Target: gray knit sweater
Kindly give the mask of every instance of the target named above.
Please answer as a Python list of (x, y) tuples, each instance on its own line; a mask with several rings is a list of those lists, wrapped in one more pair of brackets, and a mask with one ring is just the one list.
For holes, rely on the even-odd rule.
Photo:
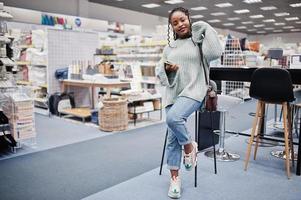
[[(221, 55), (223, 50), (216, 32), (208, 23), (201, 21), (192, 24), (192, 38), (180, 39), (171, 42), (171, 47), (166, 46), (163, 51), (163, 55), (156, 68), (156, 73), (160, 80), (162, 86), (166, 86), (165, 102), (165, 106), (167, 106), (175, 103), (177, 97), (182, 96), (188, 97), (201, 102), (205, 97), (207, 89), (206, 81), (205, 80), (203, 66), (200, 65), (201, 59), (198, 43), (202, 43), (202, 48), (204, 64), (208, 75), (209, 67), (209, 63), (213, 60), (218, 59)], [(179, 66), (178, 70), (167, 74), (164, 67), (164, 61), (168, 61)]]

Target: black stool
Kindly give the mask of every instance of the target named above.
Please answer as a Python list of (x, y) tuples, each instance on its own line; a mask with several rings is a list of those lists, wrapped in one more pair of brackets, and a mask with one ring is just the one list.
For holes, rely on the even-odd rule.
[[(212, 131), (212, 144), (214, 152), (214, 173), (217, 174), (216, 158), (215, 149), (215, 135), (213, 132), (213, 119), (212, 112), (209, 112), (210, 116), (211, 127)], [(200, 116), (200, 115), (202, 111), (198, 110), (199, 111), (195, 111), (195, 140), (198, 144), (199, 129), (199, 125), (200, 121), (199, 122)], [(162, 170), (163, 166), (164, 158), (166, 147), (167, 140), (168, 134), (168, 129), (166, 129), (166, 132), (164, 142), (162, 155), (161, 159), (159, 175), (163, 174), (162, 173)], [(195, 176), (195, 181), (194, 184), (196, 188), (197, 186), (197, 164), (195, 167), (195, 171), (194, 178)], [(200, 151), (196, 152), (199, 153), (199, 152)]]
[(287, 177), (290, 178), (290, 157), (289, 153), (291, 152), (292, 160), (294, 159), (293, 146), (293, 142), (288, 140), (292, 138), (290, 122), (291, 117), (290, 112), (289, 102), (294, 101), (293, 87), (291, 78), (289, 73), (287, 70), (278, 68), (260, 68), (255, 70), (253, 74), (251, 79), (250, 92), (250, 97), (254, 98), (258, 100), (255, 119), (254, 118), (252, 130), (247, 150), (245, 164), (245, 170), (247, 170), (249, 160), (253, 141), (256, 136), (256, 142), (254, 154), (254, 160), (256, 159), (256, 155), (260, 138), (259, 130), (261, 129), (262, 123), (262, 119), (265, 106), (266, 103), (281, 104), (283, 108), (284, 137), (285, 148), (286, 166)]

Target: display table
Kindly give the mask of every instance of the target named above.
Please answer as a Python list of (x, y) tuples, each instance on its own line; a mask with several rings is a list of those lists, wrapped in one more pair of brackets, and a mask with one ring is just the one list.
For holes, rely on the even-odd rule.
[(89, 88), (91, 89), (92, 99), (92, 103), (91, 101), (92, 107), (93, 109), (94, 107), (94, 99), (95, 93), (94, 95), (94, 90), (96, 87), (103, 88), (107, 89), (107, 97), (110, 97), (111, 95), (111, 90), (115, 88), (130, 87), (130, 82), (113, 81), (111, 80), (107, 82), (94, 81), (88, 80), (65, 80), (61, 81), (61, 91), (64, 92), (66, 91), (68, 86), (82, 87)]

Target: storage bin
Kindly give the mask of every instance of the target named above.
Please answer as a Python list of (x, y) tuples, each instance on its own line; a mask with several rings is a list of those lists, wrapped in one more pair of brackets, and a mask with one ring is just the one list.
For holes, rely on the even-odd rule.
[(117, 131), (126, 130), (128, 126), (128, 111), (127, 100), (123, 98), (111, 98), (107, 99), (103, 99), (103, 106), (99, 111), (99, 126), (100, 130), (107, 131)]

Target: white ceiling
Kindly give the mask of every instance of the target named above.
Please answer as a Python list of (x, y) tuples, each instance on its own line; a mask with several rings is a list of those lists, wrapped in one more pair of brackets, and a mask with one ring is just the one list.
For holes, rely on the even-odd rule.
[[(289, 4), (301, 3), (301, 0), (262, 0), (258, 3), (250, 4), (243, 2), (246, 0), (183, 0), (183, 2), (176, 4), (167, 4), (165, 0), (88, 0), (91, 2), (103, 4), (112, 6), (136, 11), (155, 15), (159, 16), (168, 17), (169, 11), (176, 7), (180, 6), (189, 9), (193, 21), (200, 20), (206, 21), (215, 27), (232, 30), (249, 34), (259, 34), (284, 33), (301, 32), (301, 7), (293, 7)], [(152, 8), (145, 8), (140, 5), (151, 3), (160, 5), (158, 7)], [(222, 3), (228, 3), (228, 7), (218, 7)], [(205, 10), (194, 10), (195, 7), (205, 7)], [(246, 10), (245, 13), (239, 13), (239, 10)], [(279, 16), (279, 13), (288, 13), (283, 16)], [(201, 18), (193, 18), (197, 16), (201, 14)], [(257, 18), (256, 15), (263, 15)], [(272, 7), (270, 9), (264, 7)], [(119, 13), (114, 13), (115, 15)]]

